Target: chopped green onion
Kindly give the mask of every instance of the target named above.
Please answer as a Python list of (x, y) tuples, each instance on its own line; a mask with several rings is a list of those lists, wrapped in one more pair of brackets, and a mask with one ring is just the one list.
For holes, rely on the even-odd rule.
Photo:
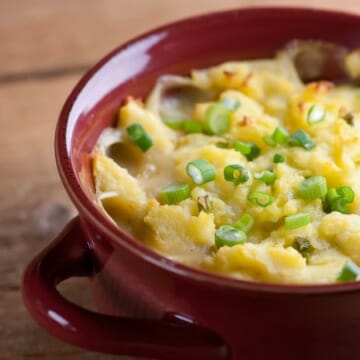
[(240, 106), (241, 105), (240, 100), (232, 98), (226, 97), (221, 102), (224, 107), (230, 111), (234, 111), (238, 109)]
[(273, 135), (265, 135), (263, 138), (264, 142), (269, 146), (273, 147), (278, 145), (282, 145), (285, 144), (289, 136), (287, 131), (286, 130), (286, 129), (281, 126), (277, 126), (272, 134)]
[(202, 123), (198, 121), (192, 120), (185, 120), (183, 124), (183, 129), (185, 133), (201, 133), (203, 129), (202, 127)]
[(339, 197), (333, 199), (330, 204), (330, 211), (337, 211), (344, 214), (348, 214), (349, 213), (349, 209), (347, 204), (343, 198)]
[(276, 175), (274, 172), (266, 170), (267, 171), (262, 171), (264, 172), (254, 174), (254, 178), (263, 182), (268, 185), (270, 185), (274, 183), (276, 179)]
[(321, 176), (314, 176), (306, 179), (301, 183), (298, 189), (297, 193), (300, 198), (307, 200), (313, 200), (319, 198), (324, 200), (327, 193), (327, 183), (325, 178)]
[(143, 152), (146, 152), (153, 144), (152, 138), (150, 136), (144, 129), (141, 124), (137, 123), (135, 123), (126, 128), (126, 130), (132, 142), (136, 144)]
[(249, 214), (246, 213), (242, 215), (238, 221), (233, 224), (234, 227), (247, 233), (248, 232), (249, 232), (252, 227), (253, 226), (255, 221), (253, 217)]
[(285, 162), (285, 156), (281, 154), (275, 154), (273, 158), (273, 162), (276, 163), (281, 163)]
[(218, 141), (216, 144), (217, 147), (222, 148), (229, 148), (230, 145), (228, 141)]
[(289, 136), (288, 131), (287, 133), (286, 129), (281, 126), (277, 126), (272, 135), (272, 139), (276, 146), (277, 145), (283, 145), (287, 140)]
[(304, 131), (302, 130), (298, 130), (292, 134), (288, 139), (288, 144), (291, 146), (304, 148), (306, 150), (310, 150), (314, 148), (316, 146), (309, 135)]
[(247, 238), (247, 236), (245, 232), (228, 225), (223, 225), (218, 228), (215, 233), (215, 243), (218, 249), (219, 248), (223, 246), (232, 246), (245, 243)]
[(296, 214), (285, 217), (285, 228), (289, 230), (295, 229), (308, 225), (311, 221), (311, 217), (309, 213), (300, 213)]
[(214, 180), (216, 176), (216, 171), (215, 167), (206, 160), (202, 159), (196, 159), (196, 160), (189, 162), (186, 167), (187, 174), (189, 175), (194, 183), (198, 185), (206, 183)]
[(350, 186), (343, 186), (336, 189), (336, 193), (343, 199), (345, 203), (352, 203), (354, 200), (355, 196), (354, 192)]
[(183, 200), (184, 200), (190, 197), (190, 188), (188, 184), (184, 183), (174, 183), (165, 186), (161, 189), (160, 194), (160, 199), (162, 203), (169, 204), (176, 204)]
[(234, 164), (225, 167), (223, 172), (225, 180), (232, 182), (236, 185), (244, 183), (249, 180), (249, 174), (247, 170), (247, 169), (240, 165)]
[(269, 146), (271, 147), (275, 147), (276, 145), (271, 135), (264, 135), (266, 136), (262, 136), (264, 137), (262, 138), (265, 143)]
[(258, 191), (254, 191), (249, 193), (247, 199), (251, 202), (257, 205), (264, 207), (266, 207), (272, 204), (273, 200), (273, 197), (269, 194), (264, 192)]
[(170, 128), (174, 130), (181, 130), (183, 127), (184, 121), (180, 119), (174, 118), (168, 118), (164, 120), (164, 123)]
[(205, 119), (203, 124), (205, 132), (209, 134), (220, 135), (224, 133), (229, 129), (230, 123), (230, 113), (224, 105), (220, 104), (212, 104), (207, 110), (205, 115)]
[(307, 120), (308, 124), (313, 125), (323, 121), (324, 119), (325, 121), (326, 113), (326, 109), (324, 106), (317, 104), (313, 104), (309, 109), (307, 115)]
[(255, 143), (251, 142), (245, 142), (238, 140), (233, 145), (235, 150), (240, 152), (244, 155), (246, 156), (247, 160), (251, 161), (257, 157), (258, 157), (260, 153), (260, 149)]
[(199, 210), (199, 211), (203, 211), (207, 212), (211, 211), (212, 207), (211, 201), (210, 200), (209, 195), (203, 195), (205, 196), (200, 196), (197, 198), (197, 202)]
[(303, 237), (296, 237), (292, 245), (293, 248), (298, 251), (301, 255), (307, 259), (308, 259), (311, 254), (314, 250), (314, 248), (311, 244), (309, 240)]
[(358, 279), (360, 275), (360, 268), (353, 262), (349, 260), (343, 265), (343, 266), (337, 278), (338, 283), (339, 282), (343, 282), (354, 281)]

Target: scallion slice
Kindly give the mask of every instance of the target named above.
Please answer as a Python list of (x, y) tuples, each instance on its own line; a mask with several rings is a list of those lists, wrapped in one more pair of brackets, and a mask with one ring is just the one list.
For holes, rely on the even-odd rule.
[(304, 148), (306, 150), (310, 150), (314, 148), (316, 146), (309, 135), (304, 131), (302, 130), (298, 130), (292, 134), (288, 139), (288, 144), (291, 146)]
[(358, 279), (360, 275), (360, 268), (353, 262), (349, 260), (343, 265), (343, 266), (337, 278), (338, 283), (339, 282), (343, 282), (354, 281)]
[(183, 200), (184, 200), (190, 197), (190, 188), (188, 184), (184, 183), (174, 183), (165, 186), (161, 189), (160, 194), (160, 199), (162, 203), (169, 204), (176, 204)]
[(248, 170), (244, 167), (240, 165), (234, 164), (225, 167), (223, 172), (225, 180), (232, 182), (236, 185), (244, 183), (249, 180), (249, 175)]
[(275, 154), (273, 158), (273, 162), (276, 163), (281, 163), (285, 162), (285, 156), (281, 154)]
[(249, 193), (247, 199), (251, 202), (262, 207), (266, 207), (272, 204), (273, 200), (273, 197), (269, 194), (264, 192), (258, 191), (253, 191)]
[(189, 175), (194, 183), (198, 185), (206, 183), (214, 180), (216, 176), (216, 171), (215, 167), (206, 160), (204, 159), (197, 159), (188, 163), (186, 167), (187, 174)]
[(313, 104), (309, 109), (307, 115), (307, 121), (309, 125), (313, 125), (321, 122), (325, 120), (326, 116), (326, 109), (323, 105), (317, 104)]
[(183, 128), (184, 120), (175, 118), (166, 118), (168, 119), (164, 119), (164, 123), (170, 128), (174, 130), (181, 130)]
[(333, 199), (330, 204), (330, 211), (336, 211), (344, 214), (348, 214), (349, 212), (348, 204), (347, 204), (343, 198), (339, 197)]
[(234, 227), (227, 225), (223, 225), (218, 228), (215, 233), (215, 244), (217, 248), (219, 248), (223, 246), (232, 246), (245, 243), (247, 239), (247, 236), (245, 232)]
[(232, 112), (238, 109), (240, 106), (241, 105), (240, 100), (228, 97), (225, 97), (221, 102), (223, 106), (227, 109)]
[(246, 213), (242, 215), (238, 221), (233, 224), (234, 227), (247, 233), (248, 232), (249, 232), (252, 227), (253, 226), (255, 221), (253, 217), (249, 214)]
[(298, 189), (297, 194), (300, 198), (307, 200), (313, 200), (319, 198), (324, 200), (327, 193), (327, 184), (326, 179), (322, 176), (314, 176), (306, 179), (301, 183)]
[(183, 124), (183, 129), (185, 133), (201, 133), (203, 130), (202, 123), (198, 121), (192, 120), (185, 120)]
[(230, 145), (228, 141), (222, 140), (224, 141), (220, 140), (222, 141), (218, 141), (215, 145), (220, 148), (229, 148)]
[(266, 170), (260, 173), (256, 173), (254, 174), (254, 178), (263, 182), (268, 185), (270, 185), (274, 183), (276, 179), (276, 175), (274, 172)]
[(235, 150), (241, 152), (247, 159), (247, 160), (251, 161), (257, 157), (258, 157), (260, 153), (260, 149), (255, 143), (251, 142), (244, 142), (239, 140), (233, 143), (235, 144), (233, 145)]
[(138, 123), (135, 123), (126, 128), (129, 137), (133, 143), (137, 145), (143, 152), (145, 152), (153, 145), (153, 141), (149, 134), (148, 134), (142, 126), (142, 125)]
[(224, 105), (220, 104), (214, 104), (210, 105), (205, 114), (205, 119), (203, 124), (204, 130), (207, 134), (216, 135), (220, 135), (225, 133), (229, 129), (230, 123), (230, 113), (228, 109)]
[(286, 129), (281, 126), (277, 126), (272, 135), (272, 139), (276, 146), (277, 145), (281, 145), (285, 144), (289, 136), (288, 131), (287, 133)]
[(285, 217), (285, 228), (289, 230), (295, 229), (308, 225), (311, 221), (311, 217), (309, 213), (300, 213), (296, 214)]
[(336, 193), (343, 199), (345, 203), (352, 203), (354, 200), (355, 196), (354, 192), (350, 186), (343, 186), (336, 189)]

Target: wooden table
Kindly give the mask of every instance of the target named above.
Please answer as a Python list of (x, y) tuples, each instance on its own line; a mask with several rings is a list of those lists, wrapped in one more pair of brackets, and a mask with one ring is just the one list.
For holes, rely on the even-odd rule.
[[(86, 69), (111, 49), (125, 40), (157, 25), (194, 14), (215, 10), (251, 5), (271, 5), (273, 1), (257, 0), (81, 0), (66, 1), (45, 0), (0, 0), (0, 200), (0, 360), (33, 359), (114, 359), (119, 357), (90, 353), (63, 343), (50, 336), (33, 321), (23, 307), (19, 290), (21, 274), (25, 265), (35, 253), (49, 241), (76, 212), (69, 201), (61, 185), (56, 171), (52, 145), (55, 125), (59, 111), (68, 93)], [(91, 297), (84, 280), (73, 280), (61, 285), (62, 292), (70, 299), (92, 309)], [(360, 11), (360, 2), (353, 0), (318, 0), (317, 4), (345, 10)], [(297, 0), (275, 1), (278, 4), (296, 5)], [(302, 0), (303, 5), (314, 5), (314, 0)]]

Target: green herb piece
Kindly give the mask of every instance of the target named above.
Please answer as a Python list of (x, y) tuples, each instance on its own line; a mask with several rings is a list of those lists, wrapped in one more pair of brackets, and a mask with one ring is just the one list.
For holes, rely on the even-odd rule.
[(236, 185), (244, 183), (249, 180), (249, 174), (246, 168), (240, 165), (234, 164), (225, 167), (223, 172), (225, 180), (232, 182)]
[(206, 160), (202, 159), (197, 159), (188, 163), (186, 169), (187, 173), (195, 184), (199, 185), (212, 181), (216, 178), (216, 171), (215, 167)]
[(319, 198), (324, 200), (327, 193), (327, 183), (325, 178), (321, 176), (314, 176), (306, 179), (301, 183), (298, 189), (297, 194), (299, 197), (305, 200), (313, 200)]
[(338, 283), (339, 282), (345, 282), (354, 281), (358, 279), (360, 275), (360, 268), (353, 262), (349, 260), (343, 265), (343, 266), (337, 278)]
[(269, 194), (264, 192), (258, 191), (253, 191), (249, 193), (247, 199), (251, 202), (262, 207), (266, 207), (272, 204), (273, 200), (273, 197)]
[(245, 232), (237, 229), (234, 227), (227, 225), (223, 225), (218, 228), (215, 233), (215, 244), (217, 248), (219, 248), (223, 246), (232, 246), (245, 243), (247, 239), (247, 236)]
[(297, 214), (296, 214), (285, 217), (285, 228), (289, 230), (291, 230), (299, 228), (308, 225), (311, 221), (311, 217), (309, 213), (299, 213)]
[(190, 188), (188, 184), (184, 183), (175, 183), (164, 186), (160, 191), (160, 200), (162, 203), (169, 204), (176, 204), (183, 200), (184, 200), (190, 197)]
[(214, 135), (221, 135), (225, 133), (229, 129), (230, 125), (230, 113), (228, 109), (224, 105), (220, 104), (214, 104), (210, 105), (206, 112), (204, 121), (203, 126), (204, 130), (207, 134)]
[(247, 233), (248, 232), (250, 231), (253, 226), (255, 222), (254, 218), (249, 214), (246, 213), (242, 215), (238, 221), (233, 224), (233, 228), (234, 227)]
[(132, 142), (138, 146), (141, 150), (141, 151), (145, 152), (153, 145), (153, 141), (149, 134), (144, 129), (141, 124), (137, 123), (135, 123), (126, 128), (127, 133)]

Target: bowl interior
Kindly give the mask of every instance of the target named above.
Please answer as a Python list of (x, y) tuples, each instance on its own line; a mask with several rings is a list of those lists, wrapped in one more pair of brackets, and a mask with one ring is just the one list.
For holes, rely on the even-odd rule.
[[(288, 41), (295, 39), (312, 39), (329, 41), (353, 48), (360, 46), (360, 16), (328, 11), (294, 8), (250, 8), (207, 15), (178, 22), (158, 29), (127, 43), (115, 50), (96, 65), (87, 73), (70, 95), (63, 109), (58, 126), (56, 147), (59, 169), (66, 187), (78, 207), (86, 202), (88, 210), (101, 216), (99, 211), (94, 204), (94, 192), (91, 171), (90, 154), (102, 130), (113, 124), (122, 101), (128, 96), (145, 97), (161, 74), (188, 74), (190, 69), (205, 67), (229, 60), (251, 59), (271, 56)], [(111, 226), (104, 215), (102, 221)]]

